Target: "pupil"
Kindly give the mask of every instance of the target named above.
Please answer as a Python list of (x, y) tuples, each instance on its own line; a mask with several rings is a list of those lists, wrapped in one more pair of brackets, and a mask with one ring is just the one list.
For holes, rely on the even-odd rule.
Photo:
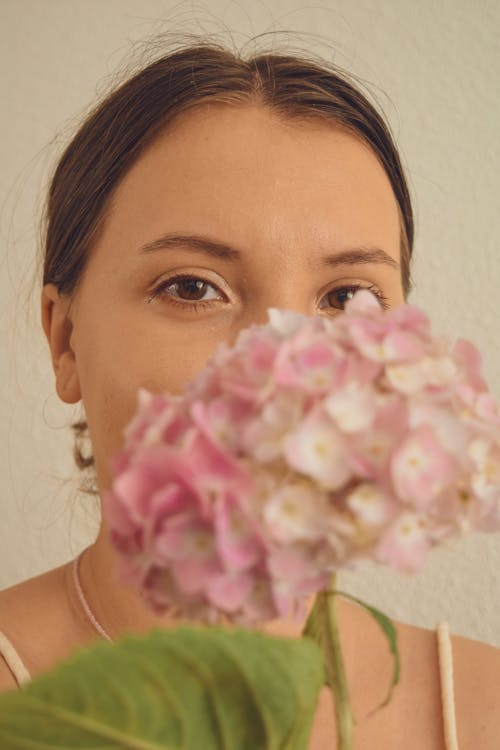
[(204, 293), (205, 282), (201, 280), (185, 280), (178, 283), (181, 289), (187, 290), (187, 295), (189, 298), (200, 299), (203, 297)]
[(351, 289), (343, 289), (345, 290), (340, 290), (334, 293), (337, 298), (337, 302), (338, 301), (342, 304), (346, 303), (348, 299), (351, 299), (354, 293), (355, 292)]

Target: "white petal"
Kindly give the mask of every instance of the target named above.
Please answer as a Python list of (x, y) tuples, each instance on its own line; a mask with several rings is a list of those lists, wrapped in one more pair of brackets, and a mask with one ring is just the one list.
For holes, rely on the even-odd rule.
[(284, 310), (276, 308), (268, 308), (267, 311), (271, 328), (286, 337), (296, 332), (304, 323), (308, 317), (307, 315), (290, 310)]
[(383, 492), (372, 484), (363, 483), (350, 493), (347, 499), (347, 504), (355, 513), (358, 518), (368, 524), (379, 524), (383, 523), (387, 520), (387, 510), (386, 497)]
[(420, 361), (406, 365), (387, 365), (385, 369), (385, 373), (388, 380), (393, 387), (400, 392), (408, 394), (416, 392), (423, 388), (426, 383), (427, 379), (425, 368)]
[(349, 383), (346, 387), (342, 388), (328, 396), (325, 401), (325, 410), (336, 422), (342, 430), (349, 433), (368, 429), (372, 424), (376, 410), (376, 402), (372, 390), (366, 387), (362, 387), (355, 383)]

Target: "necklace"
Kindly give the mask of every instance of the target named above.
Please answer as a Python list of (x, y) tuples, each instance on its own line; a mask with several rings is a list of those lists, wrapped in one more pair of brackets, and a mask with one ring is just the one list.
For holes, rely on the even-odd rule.
[(113, 640), (102, 625), (99, 622), (93, 613), (89, 604), (84, 594), (81, 584), (79, 573), (79, 565), (80, 559), (85, 549), (74, 559), (72, 568), (74, 585), (81, 605), (87, 617), (97, 632), (107, 640), (112, 642)]

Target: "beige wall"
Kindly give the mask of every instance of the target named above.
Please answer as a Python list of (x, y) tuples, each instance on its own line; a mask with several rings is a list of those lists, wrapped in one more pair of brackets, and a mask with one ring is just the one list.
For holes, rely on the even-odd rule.
[[(483, 352), (485, 372), (497, 397), (500, 393), (500, 338), (497, 313), (500, 284), (499, 208), (500, 180), (499, 90), (500, 60), (500, 5), (497, 0), (331, 0), (327, 3), (270, 0), (248, 3), (213, 0), (207, 5), (149, 0), (0, 0), (0, 61), (2, 96), (0, 196), (1, 241), (0, 260), (0, 475), (1, 479), (0, 586), (5, 586), (67, 560), (92, 538), (97, 524), (88, 498), (76, 496), (68, 425), (79, 410), (58, 403), (51, 368), (39, 321), (39, 286), (34, 287), (27, 309), (38, 231), (36, 222), (48, 171), (59, 148), (51, 143), (58, 132), (62, 141), (71, 133), (78, 117), (130, 49), (130, 42), (165, 29), (220, 32), (226, 24), (238, 45), (257, 32), (285, 29), (324, 35), (323, 40), (306, 38), (301, 42), (366, 80), (388, 116), (406, 164), (415, 203), (417, 226), (414, 273), (416, 288), (410, 300), (425, 308), (439, 331), (471, 338)], [(402, 620), (429, 627), (446, 617), (455, 632), (500, 645), (500, 536), (481, 535), (435, 552), (422, 575), (410, 579), (376, 568), (343, 576), (342, 585)]]

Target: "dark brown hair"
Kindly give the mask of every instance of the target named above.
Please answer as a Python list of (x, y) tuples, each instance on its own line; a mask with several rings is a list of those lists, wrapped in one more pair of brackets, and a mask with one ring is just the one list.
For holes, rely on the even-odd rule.
[[(391, 183), (400, 213), (400, 255), (403, 293), (406, 299), (412, 288), (410, 265), (414, 235), (414, 222), (410, 195), (399, 155), (387, 124), (365, 95), (348, 78), (352, 78), (331, 63), (308, 56), (270, 53), (254, 55), (248, 59), (218, 43), (192, 43), (150, 63), (112, 91), (91, 111), (63, 153), (56, 167), (50, 184), (45, 212), (44, 239), (43, 284), (54, 283), (60, 292), (72, 299), (82, 278), (90, 251), (104, 223), (113, 194), (123, 177), (151, 142), (180, 115), (208, 102), (229, 104), (235, 106), (256, 102), (284, 120), (311, 123), (323, 122), (351, 133), (364, 141), (378, 158)], [(87, 433), (87, 423), (81, 420), (71, 426), (75, 433), (75, 461), (80, 469), (93, 471), (93, 454), (82, 455), (82, 445)], [(97, 495), (97, 489), (88, 485), (82, 491)]]

